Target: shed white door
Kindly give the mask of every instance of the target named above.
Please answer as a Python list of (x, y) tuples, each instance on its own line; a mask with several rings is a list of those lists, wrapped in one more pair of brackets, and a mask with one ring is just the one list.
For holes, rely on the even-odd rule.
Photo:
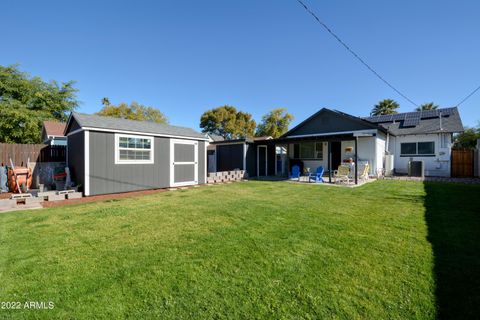
[(189, 140), (171, 139), (170, 144), (170, 186), (180, 186), (198, 184), (198, 142), (196, 141)]

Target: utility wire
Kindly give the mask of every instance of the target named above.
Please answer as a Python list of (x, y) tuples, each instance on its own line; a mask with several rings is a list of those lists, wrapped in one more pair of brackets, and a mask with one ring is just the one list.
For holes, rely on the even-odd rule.
[(456, 105), (458, 107), (459, 106), (467, 100), (472, 96), (478, 91), (480, 90), (480, 86), (479, 86), (474, 90), (462, 100)]
[[(297, 0), (304, 8), (309, 14), (313, 16), (316, 21), (328, 32), (344, 47), (358, 60), (377, 77), (388, 86), (401, 96), (412, 104), (418, 107), (418, 104), (413, 101), (404, 94), (399, 90), (397, 89), (374, 69), (367, 63), (355, 52), (337, 35), (323, 22), (319, 19), (317, 15), (311, 10), (309, 8), (302, 0)], [(480, 89), (480, 87), (476, 89)]]

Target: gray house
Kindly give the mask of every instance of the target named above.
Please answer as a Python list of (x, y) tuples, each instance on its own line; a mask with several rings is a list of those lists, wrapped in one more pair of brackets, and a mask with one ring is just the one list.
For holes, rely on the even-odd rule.
[(142, 121), (127, 120), (101, 116), (72, 113), (65, 128), (68, 143), (67, 152), (67, 162), (72, 175), (72, 180), (83, 187), (83, 191), (86, 196), (121, 192), (202, 184), (206, 182), (206, 148), (208, 144), (208, 140), (204, 135), (188, 128)]

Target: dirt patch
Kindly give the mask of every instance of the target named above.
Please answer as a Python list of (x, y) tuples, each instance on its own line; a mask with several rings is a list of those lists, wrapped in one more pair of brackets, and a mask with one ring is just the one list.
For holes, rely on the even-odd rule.
[(92, 196), (84, 197), (80, 199), (63, 200), (55, 201), (45, 201), (41, 203), (44, 208), (56, 207), (61, 206), (67, 206), (73, 204), (85, 203), (98, 201), (102, 201), (116, 199), (128, 198), (142, 196), (164, 192), (177, 189), (185, 189), (196, 188), (202, 185), (194, 185), (196, 186), (181, 187), (177, 188), (163, 189), (159, 189), (136, 191), (118, 193), (104, 194), (96, 196)]
[(156, 189), (152, 190), (136, 191), (130, 192), (100, 195), (84, 197), (79, 199), (64, 200), (56, 201), (45, 201), (41, 203), (44, 208), (52, 207), (69, 205), (85, 203), (110, 200), (115, 199), (119, 199), (133, 197), (145, 195), (149, 195), (158, 193), (167, 192), (167, 189)]

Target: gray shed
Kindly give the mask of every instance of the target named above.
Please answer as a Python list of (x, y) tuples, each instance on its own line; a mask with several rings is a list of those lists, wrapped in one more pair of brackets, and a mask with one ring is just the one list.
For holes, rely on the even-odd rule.
[(86, 114), (72, 113), (65, 128), (68, 143), (67, 150), (67, 162), (72, 175), (72, 180), (83, 187), (83, 191), (86, 196), (113, 193), (191, 185), (202, 184), (206, 183), (206, 149), (208, 142), (205, 136), (189, 128), (154, 123), (150, 122), (129, 120)]

